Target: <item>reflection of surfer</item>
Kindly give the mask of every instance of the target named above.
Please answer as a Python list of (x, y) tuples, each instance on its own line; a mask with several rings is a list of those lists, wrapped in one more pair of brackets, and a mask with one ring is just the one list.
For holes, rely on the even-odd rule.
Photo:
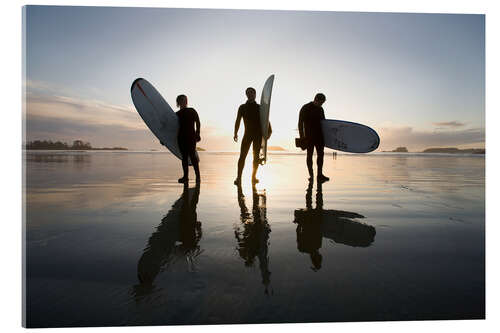
[[(254, 88), (250, 87), (245, 90), (247, 100), (245, 104), (240, 105), (235, 123), (234, 134), (234, 141), (237, 142), (238, 138), (238, 132), (241, 120), (243, 118), (245, 129), (244, 135), (241, 142), (240, 155), (238, 162), (238, 172), (236, 180), (234, 181), (235, 185), (241, 184), (241, 177), (245, 162), (250, 146), (252, 144), (253, 152), (253, 161), (252, 182), (257, 183), (256, 173), (259, 165), (259, 154), (262, 143), (262, 131), (260, 121), (260, 106), (255, 100), (256, 96), (256, 92)], [(269, 123), (269, 136), (271, 135), (272, 129)]]
[(315, 147), (317, 156), (317, 180), (320, 182), (328, 181), (330, 179), (322, 174), (324, 152), (324, 145), (325, 147), (321, 124), (321, 120), (325, 119), (324, 111), (322, 105), (326, 100), (325, 94), (317, 93), (313, 101), (305, 105), (300, 109), (298, 126), (300, 138), (301, 140), (305, 140), (305, 145), (307, 149), (307, 157), (306, 161), (309, 174), (309, 179), (312, 180), (314, 176), (312, 158)]
[[(175, 202), (170, 210), (163, 218), (160, 224), (148, 240), (148, 243), (138, 263), (138, 278), (141, 284), (135, 287), (137, 295), (149, 292), (153, 287), (153, 282), (164, 266), (169, 264), (174, 256), (186, 257), (189, 265), (188, 270), (194, 270), (193, 258), (197, 256), (201, 251), (198, 244), (202, 235), (201, 224), (197, 219), (196, 207), (198, 202), (200, 191), (200, 186), (198, 185), (194, 188), (189, 189), (187, 183), (180, 198)], [(181, 243), (176, 245), (177, 241)]]
[(268, 292), (268, 287), (270, 283), (269, 259), (268, 255), (269, 237), (271, 230), (266, 217), (266, 194), (259, 194), (254, 185), (252, 188), (253, 205), (252, 206), (252, 214), (249, 213), (241, 187), (239, 184), (238, 189), (238, 201), (241, 212), (240, 218), (241, 226), (235, 226), (235, 234), (238, 244), (238, 252), (240, 256), (244, 261), (246, 266), (253, 266), (256, 256), (259, 261), (259, 266), (266, 295)]
[(323, 221), (321, 212), (322, 208), (322, 197), (321, 191), (317, 191), (316, 204), (316, 209), (312, 209), (312, 194), (313, 182), (310, 180), (308, 186), (306, 193), (306, 200), (307, 214), (303, 214), (299, 216), (295, 213), (296, 217), (295, 221), (298, 225), (296, 230), (297, 240), (297, 247), (299, 252), (308, 253), (310, 256), (313, 267), (311, 268), (315, 271), (321, 269), (322, 257), (319, 251), (322, 245), (322, 225)]
[(294, 223), (297, 223), (297, 246), (299, 251), (305, 253), (309, 254), (315, 271), (321, 269), (322, 257), (319, 251), (322, 245), (322, 238), (330, 239), (336, 243), (356, 247), (368, 247), (373, 243), (376, 232), (374, 227), (356, 221), (352, 219), (365, 218), (362, 215), (352, 212), (337, 210), (327, 210), (323, 209), (323, 205), (322, 182), (317, 182), (316, 203), (316, 207), (312, 208), (312, 195), (313, 181), (309, 181), (308, 187), (306, 193), (306, 209), (297, 209), (294, 213)]
[(182, 158), (183, 177), (179, 179), (179, 183), (184, 183), (188, 181), (188, 157), (191, 161), (196, 175), (196, 181), (200, 182), (199, 162), (196, 155), (196, 142), (201, 141), (200, 132), (200, 121), (197, 113), (195, 109), (187, 107), (188, 100), (186, 95), (178, 95), (176, 101), (180, 110), (176, 112), (179, 122), (178, 142)]

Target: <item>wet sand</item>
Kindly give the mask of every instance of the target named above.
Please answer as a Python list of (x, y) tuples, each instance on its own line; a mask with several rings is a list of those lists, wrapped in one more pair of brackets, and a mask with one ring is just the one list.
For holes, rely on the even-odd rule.
[(325, 155), (325, 174), (332, 178), (321, 186), (308, 182), (304, 155), (273, 154), (259, 172), (260, 183), (251, 188), (249, 155), (241, 189), (234, 185), (237, 154), (201, 152), (202, 184), (198, 187), (192, 181), (186, 189), (176, 181), (181, 175), (180, 162), (167, 152), (104, 152), (28, 152), (26, 156), (26, 303), (28, 327), (145, 325), (397, 320), (485, 318), (485, 283), (484, 274), (485, 156), (390, 154), (348, 155)]

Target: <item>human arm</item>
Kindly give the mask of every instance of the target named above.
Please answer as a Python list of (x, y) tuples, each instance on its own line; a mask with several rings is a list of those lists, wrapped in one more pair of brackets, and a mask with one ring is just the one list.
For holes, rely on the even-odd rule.
[(304, 108), (302, 107), (299, 113), (299, 119), (298, 124), (299, 136), (300, 138), (304, 138), (305, 135), (304, 130)]
[(195, 122), (195, 126), (196, 142), (201, 141), (200, 130), (201, 132), (201, 126), (198, 114), (195, 110), (195, 116), (194, 118)]
[(233, 138), (236, 143), (238, 139), (238, 132), (242, 116), (242, 110), (241, 105), (238, 110), (237, 117), (235, 122), (234, 131), (234, 136)]

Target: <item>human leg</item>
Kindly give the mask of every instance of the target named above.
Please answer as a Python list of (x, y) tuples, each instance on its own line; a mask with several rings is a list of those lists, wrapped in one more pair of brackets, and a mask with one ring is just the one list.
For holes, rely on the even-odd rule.
[(255, 183), (259, 182), (259, 181), (256, 177), (257, 170), (260, 163), (260, 152), (262, 144), (262, 139), (259, 137), (255, 137), (252, 142), (253, 150), (253, 163), (252, 178), (252, 182)]
[(237, 184), (241, 182), (241, 177), (243, 170), (245, 162), (245, 160), (249, 150), (251, 142), (252, 142), (250, 138), (245, 135), (244, 135), (242, 139), (240, 150), (240, 154), (238, 162), (238, 170), (237, 177), (234, 183)]
[(317, 179), (322, 182), (327, 180), (328, 182), (329, 178), (323, 175), (323, 171), (324, 151), (324, 145), (320, 143), (319, 143), (315, 145), (317, 154), (317, 161), (318, 175)]
[(196, 155), (196, 148), (195, 144), (193, 144), (190, 150), (189, 154), (189, 158), (190, 158), (195, 172), (196, 178), (196, 182), (198, 182), (198, 184), (201, 180), (200, 175), (199, 165), (199, 161)]
[(314, 176), (313, 169), (313, 165), (312, 158), (314, 149), (314, 145), (308, 145), (307, 148), (306, 162), (309, 174), (309, 179), (312, 180)]
[(183, 177), (178, 180), (179, 183), (184, 183), (188, 181), (188, 158), (189, 154), (186, 148), (186, 146), (184, 142), (179, 141), (179, 146), (182, 158), (182, 165), (183, 173)]
[(324, 146), (323, 146), (319, 144), (315, 144), (316, 151), (317, 155), (317, 160), (318, 176), (323, 175), (322, 171), (324, 158)]

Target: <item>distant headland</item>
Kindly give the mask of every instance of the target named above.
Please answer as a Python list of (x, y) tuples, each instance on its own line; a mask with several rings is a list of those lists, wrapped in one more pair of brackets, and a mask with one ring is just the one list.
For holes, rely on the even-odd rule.
[[(459, 149), (455, 147), (448, 147), (446, 148), (428, 148), (421, 152), (424, 153), (441, 153), (462, 154), (485, 154), (485, 149), (483, 148), (460, 149)], [(399, 147), (391, 151), (382, 151), (384, 152), (408, 153), (408, 150), (406, 147)]]
[(401, 152), (405, 153), (408, 152), (407, 148), (405, 147), (399, 147), (391, 151), (382, 151), (385, 152)]
[(448, 148), (429, 148), (424, 150), (423, 153), (448, 153), (477, 154), (485, 154), (485, 149), (478, 148), (464, 149), (460, 149), (452, 147)]
[(30, 150), (128, 150), (127, 148), (121, 147), (110, 147), (96, 148), (92, 147), (89, 142), (84, 142), (81, 140), (74, 140), (72, 145), (65, 142), (48, 140), (37, 140), (33, 141), (30, 141), (25, 144), (25, 149)]

